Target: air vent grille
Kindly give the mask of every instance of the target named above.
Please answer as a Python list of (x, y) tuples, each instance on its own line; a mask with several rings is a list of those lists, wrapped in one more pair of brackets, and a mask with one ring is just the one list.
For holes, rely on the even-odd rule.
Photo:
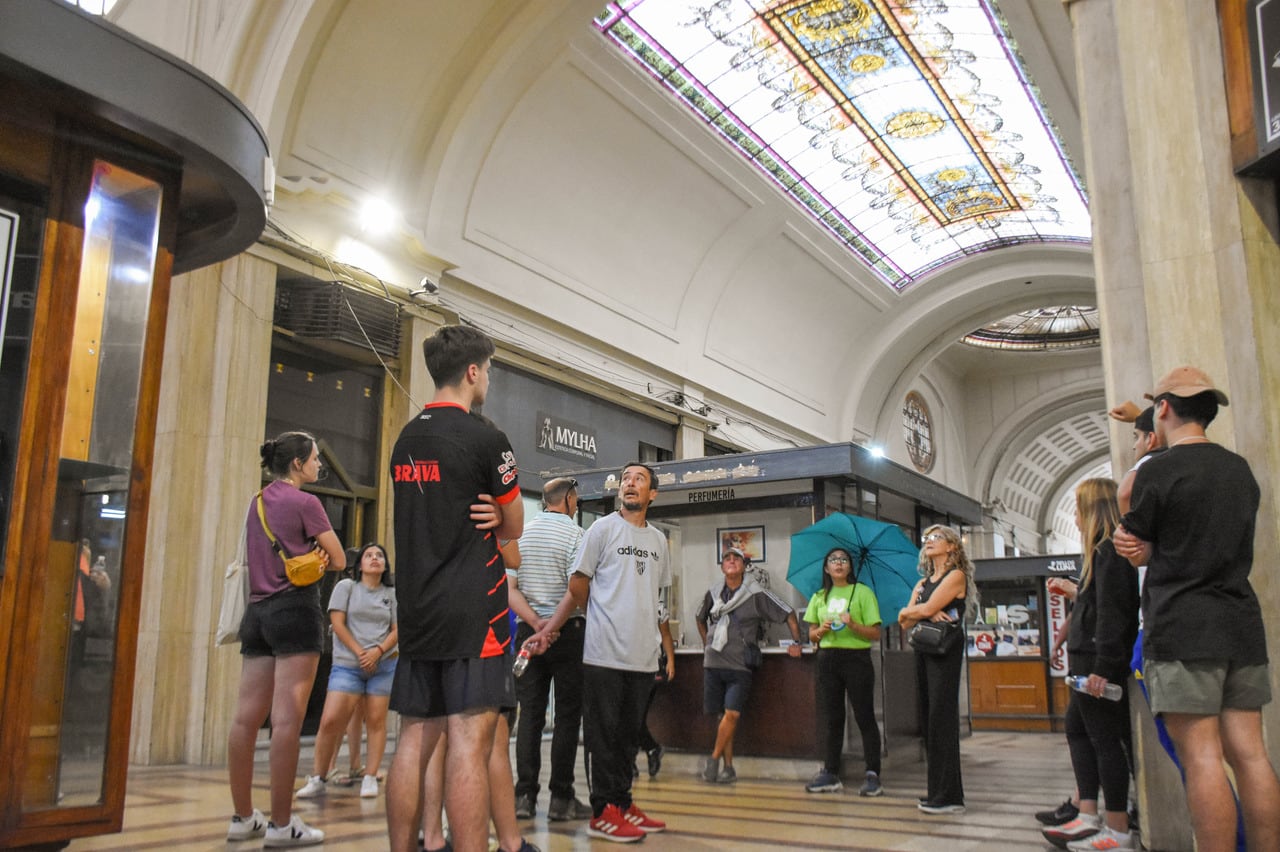
[(310, 279), (291, 279), (278, 282), (274, 311), (274, 323), (302, 338), (347, 343), (367, 350), (371, 348), (383, 357), (398, 357), (401, 322), (400, 307), (397, 303), (363, 291), (339, 281), (318, 281)]

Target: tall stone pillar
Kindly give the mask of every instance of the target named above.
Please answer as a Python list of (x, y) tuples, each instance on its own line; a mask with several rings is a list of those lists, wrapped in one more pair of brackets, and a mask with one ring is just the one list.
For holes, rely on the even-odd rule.
[(265, 418), (275, 284), (275, 266), (246, 254), (223, 263), (174, 278), (162, 373), (152, 489), (152, 515), (149, 524), (132, 727), (131, 761), (147, 764), (224, 762), (226, 737), (234, 707), (240, 670), (239, 645), (212, 646), (225, 565), (235, 556), (249, 498), (260, 485), (259, 450)]
[[(1215, 0), (1176, 0), (1162, 3), (1107, 0), (1067, 0), (1074, 30), (1094, 239), (1108, 399), (1128, 399), (1173, 367), (1189, 362), (1206, 370), (1232, 399), (1209, 430), (1209, 437), (1247, 457), (1262, 488), (1252, 580), (1265, 613), (1280, 609), (1280, 519), (1275, 508), (1280, 478), (1280, 408), (1280, 268), (1275, 190), (1270, 183), (1233, 176), (1222, 48)], [(1144, 840), (1151, 848), (1191, 848), (1181, 785), (1165, 785), (1164, 758), (1145, 733), (1138, 741)], [(1275, 702), (1263, 711), (1274, 764), (1280, 754), (1280, 713)], [(1280, 636), (1271, 630), (1270, 643), (1274, 656)], [(1273, 691), (1280, 694), (1274, 666)]]
[[(1091, 214), (1097, 295), (1103, 339), (1103, 359), (1110, 406), (1131, 399), (1142, 405), (1141, 394), (1148, 388), (1151, 374), (1147, 310), (1141, 270), (1139, 234), (1133, 189), (1135, 171), (1128, 146), (1130, 120), (1118, 64), (1121, 48), (1111, 0), (1068, 0), (1073, 28), (1083, 134), (1086, 148), (1083, 167)], [(1127, 454), (1131, 429), (1121, 424), (1111, 423), (1112, 465), (1115, 471), (1127, 470), (1132, 461)]]

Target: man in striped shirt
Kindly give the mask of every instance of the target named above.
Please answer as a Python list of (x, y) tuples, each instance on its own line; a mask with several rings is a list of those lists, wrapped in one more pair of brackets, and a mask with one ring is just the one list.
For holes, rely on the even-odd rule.
[[(574, 781), (582, 708), (584, 613), (577, 609), (560, 630), (560, 637), (544, 654), (533, 656), (515, 688), (518, 698), (516, 812), (519, 818), (532, 818), (536, 810), (541, 764), (541, 741), (552, 682), (555, 686), (555, 715), (551, 754), (549, 821), (586, 819), (592, 816), (591, 808), (575, 798)], [(520, 648), (553, 613), (568, 589), (568, 581), (585, 533), (575, 520), (578, 506), (577, 481), (561, 476), (545, 483), (543, 491), (544, 510), (527, 524), (519, 541), (521, 560), (518, 570), (507, 574), (527, 600), (532, 613), (522, 613), (515, 644)]]

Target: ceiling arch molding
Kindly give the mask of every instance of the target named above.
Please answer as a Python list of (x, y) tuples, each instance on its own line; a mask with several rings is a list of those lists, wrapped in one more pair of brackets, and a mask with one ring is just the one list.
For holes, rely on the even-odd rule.
[(889, 400), (896, 400), (936, 357), (973, 329), (1014, 312), (1048, 304), (1096, 300), (1093, 261), (1088, 251), (1063, 249), (1051, 253), (1040, 249), (1028, 253), (1022, 249), (1002, 249), (1000, 263), (984, 257), (966, 265), (967, 272), (941, 288), (922, 283), (909, 291), (898, 311), (842, 365), (850, 380), (841, 422), (851, 434), (879, 434), (885, 427), (885, 419), (891, 416)]
[[(873, 434), (881, 434), (890, 427), (897, 411), (897, 400), (901, 399), (929, 366), (951, 348), (959, 344), (960, 329), (972, 329), (992, 319), (991, 312), (980, 312), (956, 321), (944, 333), (922, 348), (918, 356), (909, 359), (897, 380), (889, 388), (879, 404)], [(1055, 389), (1052, 394), (1036, 399), (1043, 399), (1045, 404), (1050, 404), (1069, 388), (1073, 388), (1074, 384)], [(1083, 380), (1086, 386), (1102, 397), (1101, 376), (1096, 379)], [(1010, 312), (1024, 309), (1019, 307), (1007, 308), (1000, 308)]]
[(999, 426), (991, 432), (973, 457), (974, 482), (980, 483), (981, 499), (985, 502), (994, 496), (992, 487), (1003, 462), (1020, 452), (1037, 436), (1052, 426), (1056, 418), (1066, 419), (1088, 411), (1099, 411), (1105, 407), (1105, 393), (1101, 377), (1085, 379), (1061, 386), (1027, 401), (1003, 418)]
[(1108, 446), (1084, 456), (1069, 467), (1064, 469), (1058, 478), (1045, 492), (1046, 496), (1042, 502), (1040, 515), (1036, 518), (1037, 528), (1042, 532), (1062, 532), (1057, 529), (1056, 517), (1062, 510), (1063, 498), (1073, 492), (1076, 485), (1083, 479), (1096, 474), (1099, 468), (1110, 469), (1110, 454)]
[(1093, 406), (1071, 413), (1074, 406), (1064, 406), (1042, 422), (1031, 424), (1023, 434), (1020, 446), (1001, 456), (984, 495), (984, 502), (1001, 507), (1008, 514), (1015, 515), (1038, 534), (1043, 532), (1044, 503), (1053, 488), (1058, 487), (1071, 470), (1078, 469), (1085, 459), (1107, 453), (1109, 446), (1105, 413)]

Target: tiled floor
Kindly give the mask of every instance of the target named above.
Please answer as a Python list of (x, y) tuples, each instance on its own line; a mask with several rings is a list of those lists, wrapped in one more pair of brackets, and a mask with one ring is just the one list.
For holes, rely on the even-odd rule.
[[(964, 852), (968, 850), (1041, 850), (1052, 848), (1042, 840), (1031, 812), (1059, 803), (1073, 786), (1064, 737), (1060, 734), (979, 733), (962, 741), (967, 813), (957, 816), (926, 816), (916, 809), (917, 798), (924, 793), (924, 765), (892, 754), (884, 769), (885, 796), (861, 800), (854, 789), (832, 795), (806, 795), (802, 785), (816, 767), (811, 763), (743, 758), (736, 760), (739, 782), (731, 786), (712, 786), (697, 780), (697, 755), (669, 754), (657, 779), (642, 778), (635, 787), (636, 801), (649, 813), (668, 822), (668, 832), (649, 836), (638, 846), (651, 850), (807, 849), (812, 850), (917, 850), (921, 852)], [(257, 842), (230, 844), (223, 840), (230, 806), (224, 770), (199, 767), (138, 767), (130, 774), (123, 834), (73, 841), (71, 850), (219, 850), (260, 848)], [(360, 799), (357, 788), (331, 790), (323, 800), (298, 803), (298, 813), (328, 834), (323, 849), (338, 852), (386, 849), (384, 799)], [(548, 795), (544, 788), (536, 819), (524, 823), (526, 839), (548, 852), (624, 847), (587, 838), (584, 823), (547, 823), (545, 816)], [(257, 773), (259, 807), (266, 807), (265, 766)]]

